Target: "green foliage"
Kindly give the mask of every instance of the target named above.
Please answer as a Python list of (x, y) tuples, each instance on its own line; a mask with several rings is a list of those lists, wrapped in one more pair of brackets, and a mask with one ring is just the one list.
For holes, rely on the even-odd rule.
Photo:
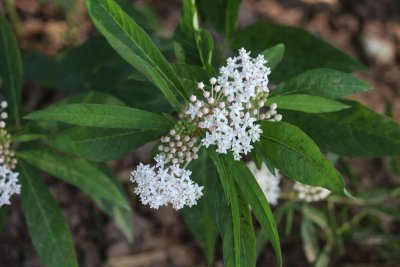
[(267, 122), (261, 122), (263, 133), (260, 144), (265, 161), (269, 161), (285, 175), (295, 180), (308, 185), (324, 187), (339, 194), (344, 194), (344, 185), (343, 178), (329, 161), (322, 156), (316, 144), (304, 133), (299, 128), (284, 122), (275, 123)]
[(201, 0), (196, 2), (200, 13), (205, 23), (214, 28), (222, 34), (229, 40), (232, 36), (237, 26), (237, 22), (241, 0)]
[(283, 44), (278, 44), (274, 46), (263, 51), (262, 53), (267, 61), (267, 63), (266, 65), (271, 68), (271, 71), (273, 71), (281, 61), (283, 58), (285, 51), (285, 45)]
[(33, 244), (44, 263), (51, 267), (71, 267), (78, 266), (76, 256), (68, 226), (58, 205), (46, 186), (37, 173), (35, 169), (24, 162), (20, 160), (19, 165), (19, 179), (22, 186), (22, 192), (21, 196), (22, 202), (22, 208)]
[(204, 151), (200, 155), (199, 160), (193, 162), (190, 167), (193, 172), (193, 180), (198, 183), (204, 186), (203, 193), (203, 197), (198, 201), (197, 205), (190, 208), (184, 208), (181, 213), (184, 219), (186, 224), (193, 234), (201, 247), (206, 258), (209, 266), (212, 266), (215, 256), (217, 237), (217, 226), (214, 217), (215, 198), (218, 196), (215, 193), (216, 183), (218, 178), (215, 169)]
[(153, 130), (168, 129), (173, 125), (170, 120), (160, 115), (146, 111), (122, 106), (99, 104), (89, 104), (83, 103), (81, 104), (70, 104), (53, 106), (46, 109), (34, 112), (24, 117), (25, 119), (32, 120), (37, 120), (54, 121), (66, 123), (79, 126), (98, 127), (107, 128)]
[(116, 205), (127, 208), (129, 208), (125, 198), (120, 193), (120, 192), (113, 182), (100, 170), (95, 165), (80, 159), (76, 159), (68, 157), (56, 155), (48, 151), (40, 150), (27, 150), (18, 152), (18, 157), (26, 161), (40, 169), (63, 180), (64, 181), (80, 188), (85, 191), (87, 195), (105, 199), (111, 201)]
[(21, 93), (23, 74), (23, 67), (18, 45), (10, 27), (4, 17), (0, 13), (0, 86), (0, 90), (3, 94), (9, 105), (13, 121), (19, 126), (20, 121), (21, 97)]
[(400, 152), (400, 127), (398, 123), (387, 117), (378, 114), (358, 103), (353, 101), (342, 101), (343, 104), (350, 105), (351, 109), (345, 109), (338, 112), (318, 114), (310, 114), (298, 112), (286, 111), (282, 111), (285, 120), (302, 128), (317, 144), (323, 148), (343, 156), (362, 157), (374, 157), (392, 155), (398, 155)]
[[(219, 205), (217, 211), (218, 216), (220, 230), (224, 242), (224, 254), (232, 255), (224, 259), (225, 265), (230, 266), (229, 262), (234, 259), (237, 266), (238, 261), (251, 263), (251, 258), (255, 256), (255, 244), (254, 235), (248, 234), (250, 222), (246, 218), (247, 214), (241, 214), (242, 210), (236, 211), (238, 205), (240, 206), (245, 205), (239, 201), (246, 201), (251, 207), (254, 214), (267, 235), (274, 249), (277, 256), (279, 265), (282, 266), (282, 257), (280, 248), (279, 239), (274, 219), (265, 196), (258, 185), (255, 179), (243, 162), (233, 160), (232, 156), (218, 156), (213, 150), (208, 150), (211, 158), (216, 166), (224, 193), (219, 194)], [(230, 206), (232, 213), (229, 218), (225, 210), (226, 206)], [(233, 243), (228, 238), (228, 236), (233, 236)], [(237, 243), (241, 244), (241, 250), (239, 250)], [(245, 231), (243, 236), (240, 235), (240, 231)], [(237, 191), (241, 192), (239, 199)], [(238, 259), (244, 255), (245, 259)], [(233, 175), (234, 182), (231, 180)], [(226, 196), (224, 200), (223, 195)]]
[[(213, 266), (216, 256), (218, 231), (222, 239), (224, 266), (245, 267), (256, 266), (256, 256), (267, 241), (273, 246), (279, 266), (283, 261), (277, 223), (285, 222), (283, 229), (286, 236), (300, 234), (306, 256), (310, 264), (319, 267), (328, 266), (335, 249), (343, 251), (343, 240), (353, 237), (357, 231), (369, 232), (362, 228), (364, 219), (395, 252), (395, 237), (389, 240), (378, 215), (398, 219), (400, 215), (396, 209), (386, 204), (399, 195), (400, 189), (386, 190), (377, 193), (378, 197), (358, 195), (358, 183), (353, 181), (357, 198), (352, 198), (340, 173), (335, 169), (334, 164), (321, 153), (320, 148), (335, 153), (336, 160), (339, 156), (366, 157), (393, 156), (394, 171), (400, 150), (400, 129), (398, 123), (374, 112), (356, 102), (340, 99), (353, 94), (370, 90), (372, 86), (348, 73), (366, 69), (363, 65), (332, 46), (302, 29), (267, 23), (258, 23), (236, 32), (240, 0), (183, 0), (182, 16), (171, 40), (158, 36), (160, 26), (153, 12), (147, 7), (135, 7), (125, 0), (85, 0), (90, 17), (102, 36), (94, 36), (85, 43), (51, 58), (41, 55), (28, 53), (24, 55), (25, 79), (70, 95), (49, 107), (26, 115), (27, 124), (21, 126), (21, 88), (23, 73), (18, 45), (5, 19), (0, 17), (0, 88), (11, 108), (12, 118), (20, 127), (12, 128), (12, 140), (16, 145), (22, 192), (22, 207), (33, 243), (44, 263), (50, 266), (78, 266), (68, 227), (56, 202), (37, 173), (36, 168), (79, 188), (110, 218), (129, 241), (133, 240), (132, 212), (118, 177), (102, 162), (117, 160), (143, 145), (159, 138), (175, 125), (176, 112), (187, 106), (189, 95), (201, 96), (196, 84), (203, 81), (207, 83), (228, 55), (236, 56), (237, 49), (243, 47), (255, 56), (262, 52), (271, 70), (271, 92), (266, 104), (277, 103), (284, 122), (259, 122), (263, 133), (259, 142), (254, 143), (251, 156), (259, 169), (264, 162), (273, 174), (280, 172), (296, 181), (310, 185), (323, 187), (332, 191), (325, 208), (318, 209), (307, 203), (299, 203), (294, 192), (281, 195), (289, 200), (272, 212), (267, 199), (254, 176), (243, 161), (235, 161), (230, 152), (226, 155), (217, 154), (214, 145), (202, 151), (199, 159), (188, 164), (194, 181), (203, 187), (203, 196), (194, 207), (183, 209), (181, 215), (203, 251), (209, 266)], [(347, 208), (336, 217), (334, 202), (345, 205), (362, 207), (355, 217)], [(7, 211), (2, 208), (0, 212), (0, 229)], [(201, 139), (204, 134), (201, 128), (195, 128), (196, 134)], [(261, 228), (256, 244), (255, 231)], [(209, 29), (202, 29), (199, 25), (208, 25)], [(172, 65), (167, 59), (177, 59)]]
[(206, 31), (199, 28), (199, 24), (197, 14), (195, 3), (195, 0), (183, 0), (182, 14), (179, 25), (176, 30), (173, 38), (176, 43), (176, 54), (181, 61), (190, 64), (199, 65), (209, 69), (211, 66), (212, 53), (214, 45), (211, 35)]
[(85, 0), (87, 7), (92, 20), (98, 29), (106, 38), (110, 44), (119, 54), (123, 58), (133, 66), (160, 89), (171, 104), (179, 111), (180, 104), (178, 101), (178, 95), (187, 99), (187, 95), (185, 91), (170, 65), (163, 56), (143, 29), (138, 25), (112, 0)]
[(275, 222), (274, 217), (270, 208), (267, 200), (264, 194), (261, 190), (258, 184), (253, 175), (244, 163), (240, 161), (234, 161), (232, 157), (228, 158), (226, 156), (225, 160), (229, 169), (231, 170), (238, 188), (243, 192), (243, 196), (247, 201), (251, 207), (254, 214), (261, 225), (273, 247), (275, 251), (279, 265), (282, 266), (282, 254), (280, 246), (279, 236)]
[(274, 97), (268, 98), (267, 104), (277, 103), (279, 108), (287, 110), (300, 111), (308, 113), (321, 113), (332, 112), (350, 108), (351, 106), (342, 103), (337, 101), (317, 96), (297, 94), (292, 95), (279, 95)]
[(329, 44), (315, 37), (303, 29), (293, 27), (261, 22), (257, 22), (239, 32), (236, 36), (234, 42), (234, 50), (243, 47), (249, 50), (254, 54), (260, 53), (266, 48), (281, 43), (285, 45), (285, 54), (280, 64), (271, 75), (272, 82), (280, 82), (292, 77), (305, 71), (316, 68), (330, 68), (345, 72), (349, 72), (359, 70), (367, 70), (364, 66)]
[(118, 228), (131, 240), (132, 238), (132, 222), (129, 215), (131, 212), (129, 205), (120, 187), (109, 171), (105, 168), (88, 162), (81, 159), (77, 159), (58, 155), (45, 150), (27, 150), (18, 152), (18, 157), (28, 162), (43, 171), (79, 188), (87, 194), (98, 206), (101, 209), (115, 221)]
[(339, 98), (361, 92), (367, 91), (371, 89), (371, 86), (367, 83), (358, 79), (350, 74), (345, 73), (329, 69), (313, 69), (300, 74), (290, 79), (279, 84), (276, 89), (274, 89), (272, 93), (275, 97), (276, 95), (299, 94), (306, 94), (325, 97), (328, 98)]
[(116, 129), (87, 127), (71, 127), (61, 132), (48, 142), (52, 145), (52, 146), (64, 152), (67, 152), (86, 159), (96, 161), (106, 161), (118, 159), (134, 150), (135, 149), (162, 136), (160, 131), (147, 131), (131, 129)]

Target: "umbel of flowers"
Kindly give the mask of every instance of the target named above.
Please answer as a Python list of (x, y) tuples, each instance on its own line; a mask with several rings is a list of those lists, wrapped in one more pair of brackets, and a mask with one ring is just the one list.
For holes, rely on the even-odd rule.
[(15, 157), (15, 153), (11, 146), (11, 137), (5, 128), (6, 126), (5, 120), (8, 116), (5, 110), (7, 107), (7, 101), (1, 101), (0, 104), (0, 207), (4, 205), (10, 205), (10, 199), (12, 195), (20, 193), (21, 187), (18, 181), (18, 173), (12, 170), (16, 168), (17, 160)]
[(242, 156), (248, 154), (253, 148), (253, 143), (259, 141), (262, 133), (258, 120), (279, 121), (283, 118), (277, 111), (277, 106), (274, 102), (269, 107), (265, 106), (269, 91), (268, 87), (270, 70), (267, 66), (263, 55), (259, 55), (255, 58), (250, 57), (250, 53), (241, 48), (237, 57), (227, 58), (227, 64), (219, 69), (219, 76), (211, 78), (208, 86), (202, 82), (198, 83), (197, 93), (191, 96), (188, 105), (179, 115), (179, 120), (173, 129), (165, 136), (161, 138), (158, 148), (159, 153), (155, 158), (156, 166), (140, 164), (131, 174), (131, 181), (137, 185), (134, 191), (140, 198), (141, 202), (157, 209), (161, 206), (171, 204), (176, 209), (194, 205), (201, 196), (203, 187), (193, 182), (190, 178), (191, 172), (185, 168), (191, 161), (197, 159), (200, 147), (215, 147), (217, 153), (224, 154), (232, 152), (235, 160), (240, 160)]

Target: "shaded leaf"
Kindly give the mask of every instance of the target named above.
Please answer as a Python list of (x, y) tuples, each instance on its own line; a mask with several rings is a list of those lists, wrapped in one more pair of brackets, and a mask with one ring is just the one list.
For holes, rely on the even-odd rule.
[(279, 84), (272, 92), (273, 95), (302, 94), (306, 94), (320, 96), (328, 98), (339, 98), (359, 92), (363, 92), (372, 89), (371, 85), (353, 76), (353, 75), (329, 69), (313, 69), (300, 74), (290, 79)]
[(400, 128), (398, 123), (391, 119), (376, 113), (363, 105), (354, 101), (340, 101), (343, 103), (352, 107), (338, 112), (318, 114), (309, 114), (300, 112), (282, 111), (284, 120), (296, 125), (309, 135), (319, 146), (340, 155), (356, 157), (374, 157), (400, 154)]
[(208, 32), (200, 28), (199, 25), (195, 3), (195, 0), (184, 0), (183, 2), (181, 19), (172, 39), (176, 42), (176, 49), (175, 49), (177, 57), (183, 62), (190, 64), (203, 66), (206, 68), (211, 68), (211, 58), (214, 45), (212, 37)]
[(19, 180), (22, 186), (21, 198), (22, 200), (22, 207), (28, 228), (34, 247), (45, 264), (50, 267), (69, 267), (78, 266), (75, 252), (70, 232), (68, 226), (58, 205), (44, 183), (39, 176), (36, 170), (21, 160), (18, 164), (19, 174)]
[(33, 112), (24, 117), (25, 119), (32, 120), (56, 121), (79, 126), (83, 126), (109, 128), (132, 129), (153, 130), (169, 129), (172, 125), (171, 121), (158, 114), (132, 108), (121, 106), (101, 104), (90, 104), (82, 103), (80, 104), (75, 104), (57, 105), (41, 110)]
[(304, 133), (299, 128), (284, 122), (263, 122), (261, 125), (263, 132), (260, 145), (267, 161), (271, 161), (282, 173), (291, 178), (302, 183), (314, 186), (324, 187), (336, 193), (343, 194), (344, 190), (344, 183), (342, 177), (329, 160), (323, 157), (315, 143)]
[(290, 26), (286, 26), (262, 22), (258, 22), (247, 27), (241, 31), (235, 36), (234, 47), (236, 49), (243, 47), (249, 50), (254, 54), (260, 53), (266, 48), (281, 43), (285, 44), (286, 51), (282, 61), (271, 75), (272, 81), (279, 82), (310, 69), (325, 67), (335, 69), (340, 71), (349, 72), (359, 70), (366, 70), (366, 67), (361, 64), (326, 42), (314, 36), (303, 29)]
[(332, 112), (350, 108), (351, 106), (343, 104), (343, 103), (333, 100), (317, 96), (297, 94), (293, 95), (279, 95), (274, 97), (268, 98), (267, 102), (269, 105), (273, 103), (277, 103), (279, 109), (284, 109), (289, 110), (300, 111), (310, 113), (319, 113)]
[(243, 197), (244, 197), (251, 207), (254, 214), (261, 225), (273, 247), (276, 255), (279, 266), (282, 266), (282, 255), (280, 245), (279, 235), (277, 229), (274, 217), (268, 203), (267, 199), (250, 170), (247, 167), (242, 161), (236, 161), (230, 156), (224, 156), (223, 159), (229, 170), (232, 170), (232, 175), (234, 176), (235, 182), (243, 193)]
[(139, 147), (153, 140), (157, 139), (161, 136), (161, 132), (154, 131), (150, 131), (122, 129), (92, 128), (94, 127), (71, 127), (61, 132), (49, 141), (50, 144), (61, 151), (70, 153), (83, 158), (95, 161), (105, 161), (118, 159)]
[(10, 27), (4, 17), (0, 13), (0, 85), (0, 89), (8, 103), (10, 116), (17, 125), (19, 125), (21, 104), (21, 96), (23, 73), (23, 67), (19, 47)]
[(217, 226), (213, 214), (215, 203), (215, 188), (218, 177), (214, 167), (204, 150), (200, 155), (199, 159), (195, 161), (189, 166), (193, 173), (193, 180), (202, 186), (204, 186), (202, 198), (198, 201), (197, 205), (192, 207), (187, 207), (181, 210), (181, 213), (185, 221), (187, 227), (191, 230), (204, 253), (206, 257), (208, 265), (212, 266), (215, 256), (217, 236)]
[(273, 70), (274, 70), (281, 61), (284, 55), (285, 51), (285, 45), (283, 44), (278, 44), (274, 46), (263, 51), (262, 53), (267, 61), (267, 63), (266, 65)]
[(225, 39), (230, 39), (235, 31), (236, 30), (240, 4), (241, 4), (241, 0), (220, 0), (216, 1), (212, 0), (202, 0), (200, 1), (196, 1), (201, 16), (205, 23), (214, 28), (221, 33), (227, 38)]
[(112, 0), (86, 0), (85, 2), (92, 20), (98, 29), (107, 39), (112, 47), (119, 53), (121, 57), (131, 64), (148, 79), (160, 89), (171, 104), (179, 111), (180, 106), (177, 97), (178, 94), (187, 99), (187, 96), (180, 82), (176, 76), (170, 65), (163, 56), (143, 29), (139, 26)]
[(28, 162), (41, 170), (50, 174), (60, 179), (81, 189), (90, 197), (95, 196), (95, 198), (105, 199), (116, 205), (129, 209), (129, 207), (124, 197), (112, 181), (108, 177), (106, 174), (90, 163), (81, 159), (76, 159), (59, 155), (43, 150), (27, 150), (16, 153), (18, 157)]

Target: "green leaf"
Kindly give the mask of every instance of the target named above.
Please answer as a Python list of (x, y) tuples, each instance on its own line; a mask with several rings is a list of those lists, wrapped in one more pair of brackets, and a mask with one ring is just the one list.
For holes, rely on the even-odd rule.
[(135, 70), (115, 52), (104, 37), (100, 36), (94, 36), (84, 43), (60, 54), (53, 58), (49, 58), (44, 55), (30, 53), (23, 55), (25, 70), (25, 79), (29, 80), (50, 88), (68, 92), (81, 92), (84, 90), (93, 90), (107, 92), (115, 89), (122, 82), (126, 79), (126, 76)]
[(333, 246), (331, 243), (327, 243), (319, 255), (314, 266), (315, 267), (328, 267), (331, 257)]
[(251, 213), (249, 208), (249, 204), (246, 199), (243, 195), (243, 193), (238, 190), (239, 209), (240, 209), (241, 220), (240, 225), (241, 223), (241, 266), (252, 267), (256, 267), (256, 242)]
[(219, 1), (211, 0), (202, 0), (200, 1), (196, 1), (198, 8), (202, 18), (209, 26), (213, 27), (225, 36), (229, 40), (232, 36), (236, 29), (239, 12), (239, 8), (242, 0), (217, 0)]
[(313, 223), (306, 217), (307, 215), (305, 214), (302, 219), (301, 224), (301, 236), (303, 244), (303, 249), (307, 259), (309, 263), (311, 263), (315, 262), (319, 253), (319, 249), (317, 235), (316, 230)]
[(281, 43), (285, 44), (286, 52), (280, 64), (271, 75), (272, 81), (279, 82), (310, 69), (325, 67), (335, 69), (340, 71), (349, 72), (359, 70), (366, 70), (366, 67), (348, 56), (336, 48), (300, 28), (280, 25), (262, 22), (258, 22), (244, 29), (236, 35), (234, 42), (234, 48), (237, 49), (244, 47), (249, 50), (254, 54), (260, 53), (266, 48)]
[(108, 128), (140, 129), (145, 130), (156, 130), (167, 129), (172, 126), (171, 122), (167, 119), (160, 115), (146, 111), (122, 106), (99, 104), (90, 104), (82, 103), (80, 104), (71, 104), (54, 106), (28, 114), (28, 115), (23, 118), (30, 120), (35, 120), (56, 121), (81, 126)]
[(300, 127), (321, 147), (342, 156), (361, 157), (375, 157), (400, 154), (400, 128), (398, 123), (387, 117), (378, 114), (364, 106), (354, 101), (342, 101), (342, 103), (352, 106), (352, 108), (333, 113), (315, 114), (310, 114), (298, 112), (285, 111), (281, 111), (285, 120)]
[(250, 205), (254, 214), (261, 225), (271, 243), (276, 255), (279, 266), (282, 266), (282, 256), (278, 232), (274, 217), (267, 200), (256, 180), (251, 172), (243, 162), (233, 160), (232, 156), (223, 156), (223, 160), (229, 170), (232, 170), (232, 174), (238, 187), (246, 200)]
[(240, 267), (241, 265), (242, 248), (241, 237), (241, 219), (238, 196), (235, 183), (233, 179), (232, 174), (221, 156), (220, 158), (213, 149), (208, 149), (207, 151), (217, 170), (224, 193), (220, 192), (221, 190), (217, 191), (218, 198), (216, 212), (217, 222), (223, 241), (223, 246), (224, 262), (225, 266), (231, 266)]
[(116, 1), (123, 10), (130, 16), (147, 32), (157, 32), (160, 28), (160, 26), (157, 18), (156, 15), (151, 8), (147, 5), (146, 4), (142, 5), (134, 6), (133, 3), (127, 0), (118, 0)]
[(184, 208), (180, 211), (185, 221), (186, 225), (191, 231), (202, 249), (204, 254), (206, 257), (208, 266), (212, 266), (214, 261), (215, 255), (217, 236), (217, 226), (213, 214), (215, 199), (217, 197), (215, 194), (215, 188), (217, 180), (217, 174), (213, 165), (207, 156), (207, 154), (202, 151), (198, 160), (194, 161), (189, 167), (192, 171), (193, 180), (204, 187), (202, 197), (198, 202), (196, 206)]
[(74, 94), (66, 98), (59, 102), (56, 103), (59, 104), (66, 104), (81, 103), (100, 104), (117, 105), (122, 106), (126, 106), (124, 102), (121, 100), (111, 95), (105, 93), (93, 91), (85, 91), (87, 92), (82, 92)]
[(123, 156), (131, 152), (135, 149), (153, 140), (157, 139), (161, 136), (161, 132), (154, 131), (150, 131), (122, 129), (112, 129), (88, 127), (71, 127), (61, 132), (49, 141), (50, 145), (62, 151), (87, 159), (95, 161), (105, 161), (118, 159)]
[(263, 51), (262, 53), (267, 61), (267, 63), (266, 65), (273, 70), (274, 70), (281, 61), (284, 55), (285, 51), (285, 45), (283, 44), (278, 44), (274, 46)]
[(110, 44), (120, 55), (124, 59), (131, 64), (148, 79), (160, 89), (171, 104), (175, 109), (179, 110), (180, 106), (177, 96), (178, 92), (183, 98), (187, 99), (188, 97), (183, 87), (170, 65), (143, 29), (139, 26), (112, 0), (85, 0), (89, 13), (98, 30), (104, 35)]
[(212, 37), (207, 31), (199, 28), (199, 24), (197, 14), (195, 3), (195, 0), (184, 0), (183, 3), (181, 19), (172, 39), (176, 42), (176, 54), (180, 61), (190, 64), (202, 66), (206, 68), (211, 68), (212, 53), (214, 45)]
[(237, 197), (235, 194), (233, 201), (235, 205), (229, 205), (226, 201), (223, 190), (221, 186), (217, 186), (215, 195), (217, 196), (216, 201), (216, 207), (215, 214), (218, 227), (220, 233), (222, 238), (222, 245), (224, 265), (229, 266), (240, 267), (241, 265), (242, 246), (240, 236), (240, 211), (238, 205)]
[(23, 161), (19, 161), (18, 165), (19, 173), (19, 180), (22, 186), (21, 198), (22, 200), (22, 208), (33, 244), (39, 255), (45, 264), (50, 267), (69, 267), (78, 266), (75, 252), (70, 232), (68, 226), (58, 205), (35, 169), (28, 165)]
[(125, 198), (107, 175), (94, 165), (86, 161), (58, 155), (44, 150), (27, 150), (16, 153), (18, 157), (28, 162), (41, 170), (50, 174), (60, 179), (81, 189), (90, 197), (105, 199), (114, 204), (129, 209), (128, 205)]
[(341, 110), (346, 109), (351, 107), (340, 102), (322, 97), (317, 96), (296, 94), (297, 95), (279, 95), (274, 97), (268, 98), (267, 102), (269, 105), (273, 103), (277, 103), (279, 109), (284, 109), (289, 110), (300, 111), (310, 113), (319, 113), (332, 112)]
[(344, 185), (343, 178), (334, 167), (331, 162), (322, 156), (316, 144), (304, 133), (299, 128), (284, 122), (262, 122), (261, 125), (263, 132), (260, 145), (267, 161), (271, 161), (282, 173), (291, 178), (302, 183), (314, 186), (324, 187), (336, 193), (343, 194), (344, 190)]
[(278, 85), (277, 88), (272, 91), (272, 95), (305, 94), (320, 96), (328, 98), (339, 98), (359, 92), (364, 92), (372, 89), (371, 85), (357, 78), (350, 74), (345, 73), (329, 69), (313, 69), (300, 74), (289, 80), (283, 82)]
[(0, 13), (0, 85), (0, 89), (9, 105), (9, 112), (10, 116), (17, 125), (19, 125), (21, 104), (21, 96), (23, 73), (23, 67), (18, 44), (14, 36), (10, 27), (4, 17)]
[[(124, 234), (128, 241), (133, 242), (133, 224), (132, 211), (130, 207), (128, 202), (126, 203), (126, 207), (122, 207), (119, 205), (115, 205), (112, 201), (93, 195), (92, 199), (98, 207), (112, 219), (116, 227)], [(111, 170), (105, 165), (100, 165), (102, 164), (96, 166), (113, 182), (120, 192), (126, 200), (126, 196), (117, 176), (113, 173), (115, 172)]]

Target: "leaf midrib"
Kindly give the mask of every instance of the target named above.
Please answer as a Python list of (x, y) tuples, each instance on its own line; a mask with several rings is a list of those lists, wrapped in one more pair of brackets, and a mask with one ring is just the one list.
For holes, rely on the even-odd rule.
[(31, 189), (32, 195), (34, 196), (34, 200), (38, 203), (37, 207), (38, 207), (43, 218), (44, 222), (45, 226), (46, 224), (46, 229), (49, 229), (50, 235), (51, 233), (51, 238), (56, 247), (58, 248), (57, 253), (60, 254), (60, 259), (63, 258), (65, 259), (65, 257), (63, 257), (63, 253), (59, 252), (62, 251), (62, 250), (60, 246), (56, 241), (57, 239), (55, 236), (54, 231), (53, 233), (51, 226), (50, 228), (50, 223), (45, 215), (46, 214), (44, 210), (41, 205), (41, 203), (39, 200), (39, 198), (35, 188), (32, 185), (30, 180), (26, 174), (27, 173), (22, 163), (20, 166), (20, 168), (24, 170), (25, 175), (25, 179), (29, 185), (29, 186)]
[[(138, 44), (134, 39), (132, 39), (130, 35), (120, 23), (113, 17), (111, 13), (109, 13), (107, 8), (104, 6), (102, 1), (99, 1), (99, 4), (103, 9), (122, 30), (127, 36), (136, 46), (141, 52), (148, 61), (152, 63), (154, 68), (165, 78), (167, 79), (169, 83), (175, 87), (175, 83), (171, 80), (170, 80), (168, 76), (164, 74), (164, 73), (152, 59), (145, 52)], [(176, 88), (181, 95), (186, 99), (186, 96), (182, 93), (180, 89)], [(168, 70), (171, 74), (174, 74), (172, 68)], [(163, 62), (164, 64), (167, 63), (168, 65), (168, 62)], [(174, 97), (175, 97), (172, 91), (171, 92)], [(162, 62), (162, 56), (161, 58), (160, 56), (161, 60)], [(149, 38), (148, 36), (145, 37)]]

